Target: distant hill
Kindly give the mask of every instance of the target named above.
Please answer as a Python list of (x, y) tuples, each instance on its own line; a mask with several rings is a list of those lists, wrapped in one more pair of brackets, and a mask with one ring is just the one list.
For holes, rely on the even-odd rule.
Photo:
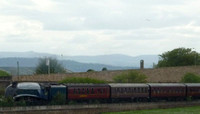
[(78, 62), (83, 63), (101, 64), (109, 65), (113, 66), (128, 67), (139, 67), (140, 65), (140, 60), (144, 60), (144, 67), (147, 68), (151, 68), (153, 67), (153, 63), (157, 64), (158, 62), (158, 55), (143, 55), (134, 57), (120, 54), (103, 55), (93, 56), (64, 56), (52, 54), (44, 53), (40, 53), (29, 51), (31, 52), (0, 52), (0, 58), (16, 57), (19, 58), (35, 58), (48, 57), (52, 57), (57, 58), (61, 60), (69, 60)]
[[(6, 70), (7, 71), (13, 75), (17, 75), (17, 61), (19, 62), (20, 70), (20, 75), (30, 75), (34, 74), (35, 68), (37, 65), (39, 61), (39, 58), (0, 58), (0, 69)], [(100, 64), (86, 63), (82, 63), (70, 60), (59, 60), (60, 63), (67, 69), (73, 72), (85, 72), (89, 69), (92, 69), (96, 71), (101, 71), (103, 67), (105, 67), (109, 70), (114, 70), (131, 69), (138, 69), (135, 67), (123, 67), (115, 66)]]
[(130, 67), (140, 67), (140, 60), (144, 60), (144, 64), (145, 68), (151, 68), (153, 67), (153, 63), (157, 64), (158, 62), (158, 56), (156, 55), (143, 55), (134, 57), (125, 55), (118, 54), (114, 54), (112, 55), (108, 55), (92, 56), (65, 56), (64, 59), (68, 60), (72, 60), (85, 63), (98, 63), (110, 65), (116, 66), (127, 67), (127, 66)]
[(114, 66), (102, 64), (88, 63), (82, 63), (69, 60), (65, 60), (61, 61), (61, 62), (65, 67), (66, 68), (72, 71), (77, 72), (85, 72), (89, 69), (92, 69), (96, 71), (101, 71), (103, 67), (104, 68), (105, 67), (109, 70), (116, 70), (131, 69), (138, 69), (138, 67), (126, 67)]

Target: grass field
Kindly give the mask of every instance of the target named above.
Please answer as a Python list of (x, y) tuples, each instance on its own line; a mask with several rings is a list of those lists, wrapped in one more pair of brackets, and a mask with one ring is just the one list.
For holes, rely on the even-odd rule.
[(163, 109), (158, 109), (144, 110), (130, 111), (120, 112), (116, 112), (102, 113), (105, 114), (200, 114), (200, 106), (194, 106), (192, 107), (187, 107), (179, 108)]

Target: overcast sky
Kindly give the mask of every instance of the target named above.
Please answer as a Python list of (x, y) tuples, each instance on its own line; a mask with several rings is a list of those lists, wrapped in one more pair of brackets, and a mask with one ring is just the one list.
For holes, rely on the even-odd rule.
[(116, 54), (124, 54), (133, 56), (151, 54), (159, 54), (179, 47), (194, 48), (195, 51), (200, 51), (200, 26), (200, 0), (0, 0), (0, 51), (14, 51), (19, 52), (32, 51), (66, 55), (93, 55)]

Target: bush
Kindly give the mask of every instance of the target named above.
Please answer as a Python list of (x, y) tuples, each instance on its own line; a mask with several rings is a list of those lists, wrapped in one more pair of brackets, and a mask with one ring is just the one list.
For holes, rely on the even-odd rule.
[(0, 88), (0, 96), (3, 96), (5, 93), (5, 88), (1, 87)]
[(182, 77), (181, 82), (186, 83), (200, 83), (200, 75), (199, 75), (192, 73), (187, 73)]
[(1, 70), (0, 71), (0, 76), (10, 76), (10, 74), (5, 71)]
[(86, 77), (69, 77), (67, 78), (66, 78), (60, 81), (59, 83), (87, 83), (100, 84), (106, 83), (106, 81), (102, 80), (95, 79)]
[(96, 71), (92, 69), (88, 69), (87, 72), (94, 72)]
[(103, 70), (101, 71), (107, 71), (107, 68), (105, 67), (101, 69)]
[(0, 107), (6, 107), (19, 106), (26, 106), (26, 105), (25, 101), (21, 101), (15, 102), (14, 101), (11, 97), (5, 98), (4, 96), (0, 96)]
[(50, 101), (50, 105), (64, 105), (66, 102), (66, 96), (65, 95), (61, 93), (57, 93), (53, 98), (51, 102)]
[(118, 75), (113, 78), (114, 82), (119, 83), (145, 83), (148, 81), (146, 80), (147, 78), (148, 77), (143, 74), (139, 73), (135, 71), (131, 71), (127, 73), (123, 73), (119, 75)]

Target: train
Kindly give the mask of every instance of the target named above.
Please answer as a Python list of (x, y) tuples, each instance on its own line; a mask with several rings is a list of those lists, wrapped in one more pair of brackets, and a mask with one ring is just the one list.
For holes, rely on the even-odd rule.
[(66, 103), (70, 101), (84, 101), (95, 100), (111, 102), (116, 101), (143, 101), (172, 100), (185, 100), (188, 98), (195, 99), (199, 99), (200, 97), (200, 83), (121, 83), (99, 84), (51, 84), (47, 83), (27, 82), (22, 82), (18, 83), (16, 82), (11, 83), (6, 89), (5, 93), (5, 97), (11, 97), (16, 101), (22, 100), (31, 101), (48, 101), (48, 102), (53, 100), (56, 95), (60, 94), (63, 95), (62, 100), (66, 102)]

